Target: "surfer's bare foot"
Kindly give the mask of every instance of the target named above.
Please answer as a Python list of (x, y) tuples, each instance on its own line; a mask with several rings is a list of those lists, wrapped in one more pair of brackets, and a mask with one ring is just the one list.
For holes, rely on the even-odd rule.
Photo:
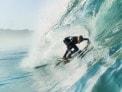
[(68, 58), (64, 57), (61, 59), (68, 60)]

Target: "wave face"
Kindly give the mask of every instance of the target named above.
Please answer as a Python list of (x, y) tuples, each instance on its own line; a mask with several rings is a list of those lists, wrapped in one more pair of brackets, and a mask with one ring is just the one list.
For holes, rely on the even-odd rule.
[[(53, 57), (63, 54), (62, 51), (65, 51), (63, 45), (62, 40), (65, 36), (72, 35), (82, 35), (90, 38), (91, 42), (94, 47), (94, 49), (90, 52), (81, 60), (75, 60), (73, 61), (69, 64), (65, 66), (65, 68), (69, 68), (70, 74), (69, 72), (65, 71), (66, 74), (60, 75), (65, 78), (60, 80), (59, 80), (53, 85), (53, 83), (49, 83), (49, 90), (47, 84), (45, 84), (48, 92), (122, 92), (122, 0), (71, 0), (68, 6), (66, 11), (57, 23), (46, 35), (45, 40), (40, 43), (42, 43), (39, 47), (40, 52), (36, 54), (44, 55), (38, 60), (43, 61), (47, 62), (46, 61), (47, 57), (50, 57), (47, 61), (51, 62)], [(88, 66), (84, 68), (83, 69), (84, 64)], [(62, 74), (65, 69), (60, 71)], [(64, 75), (69, 75), (67, 74), (71, 75), (67, 77)], [(57, 70), (52, 69), (52, 71), (56, 71)], [(53, 72), (53, 76), (55, 76), (55, 73)], [(43, 92), (47, 92), (47, 91), (43, 91)], [(71, 72), (74, 71), (73, 73)], [(52, 84), (53, 86), (51, 87)]]
[[(69, 25), (74, 27), (75, 26), (84, 26), (87, 30), (89, 33), (89, 35), (94, 46), (96, 50), (95, 49), (92, 53), (95, 58), (96, 61), (95, 64), (90, 67), (83, 76), (72, 85), (67, 91), (68, 92), (122, 92), (122, 67), (122, 1), (120, 0), (87, 0), (83, 1), (79, 0), (75, 0), (71, 2), (71, 6), (67, 9), (67, 11), (61, 19), (59, 23), (60, 26), (64, 26)], [(99, 62), (102, 62), (102, 66), (107, 65), (103, 70)], [(88, 58), (89, 58), (88, 54), (87, 57)], [(101, 72), (104, 71), (103, 73)], [(104, 61), (104, 65), (103, 63)], [(104, 70), (105, 68), (105, 72)]]

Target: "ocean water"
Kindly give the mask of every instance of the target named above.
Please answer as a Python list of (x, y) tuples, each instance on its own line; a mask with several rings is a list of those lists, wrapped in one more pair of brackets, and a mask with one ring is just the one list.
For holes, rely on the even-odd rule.
[[(57, 22), (53, 24), (51, 23), (49, 28), (45, 30), (40, 34), (35, 36), (35, 42), (33, 46), (28, 48), (28, 45), (25, 46), (17, 45), (17, 49), (13, 49), (6, 52), (5, 50), (1, 52), (0, 57), (1, 55), (0, 66), (1, 66), (0, 73), (3, 77), (0, 77), (0, 86), (1, 84), (0, 92), (13, 92), (18, 92), (17, 89), (21, 89), (24, 92), (122, 92), (122, 0), (70, 0), (67, 6), (62, 15), (59, 19), (56, 18)], [(94, 49), (88, 53), (81, 59), (75, 58), (69, 63), (65, 65), (63, 63), (56, 67), (55, 66), (58, 57), (60, 57), (65, 53), (66, 48), (62, 41), (65, 37), (70, 35), (82, 35), (89, 38)], [(79, 45), (79, 49), (83, 49), (86, 43), (85, 41)], [(46, 64), (48, 65), (36, 69), (33, 67)], [(27, 41), (27, 42), (31, 43), (31, 41)], [(8, 91), (5, 90), (8, 89)], [(55, 15), (54, 18), (55, 20)]]
[[(39, 84), (36, 86), (42, 87), (39, 92), (94, 92), (122, 92), (122, 59), (122, 25), (122, 1), (120, 0), (71, 0), (69, 3), (65, 12), (60, 19), (48, 32), (45, 36), (45, 40), (42, 40), (43, 43), (38, 45), (40, 48), (38, 52), (36, 47), (34, 52), (32, 50), (31, 54), (35, 53), (39, 53), (42, 55), (41, 58), (38, 58), (38, 55), (33, 57), (30, 55), (31, 57), (26, 58), (27, 62), (29, 60), (33, 60), (36, 62), (30, 62), (35, 66), (40, 64), (51, 63), (53, 67), (54, 60), (56, 63), (55, 57), (57, 57), (62, 56), (66, 49), (62, 41), (64, 37), (71, 35), (82, 35), (89, 38), (94, 49), (88, 53), (85, 57), (80, 60), (76, 58), (70, 63), (66, 65), (65, 66), (61, 65), (58, 67), (54, 68), (50, 66), (48, 66), (44, 67), (44, 71), (40, 70), (42, 72), (51, 72), (44, 75), (49, 77), (49, 80), (48, 78), (44, 78), (44, 79), (50, 81)], [(79, 45), (80, 49), (84, 48), (82, 43), (81, 45)], [(37, 79), (39, 83), (40, 81), (41, 83), (42, 79)], [(32, 67), (31, 65), (27, 65), (28, 67)]]
[(33, 85), (33, 79), (32, 81), (31, 76), (33, 76), (32, 72), (26, 71), (21, 69), (20, 67), (20, 63), (22, 60), (22, 59), (26, 57), (28, 53), (28, 49), (30, 46), (30, 42), (32, 38), (31, 34), (28, 31), (28, 34), (23, 34), (25, 35), (21, 34), (22, 35), (18, 34), (0, 34), (0, 40), (1, 38), (0, 43), (1, 43), (0, 48), (0, 92), (23, 92), (21, 91), (26, 92), (36, 92), (34, 85), (33, 87), (34, 83)]

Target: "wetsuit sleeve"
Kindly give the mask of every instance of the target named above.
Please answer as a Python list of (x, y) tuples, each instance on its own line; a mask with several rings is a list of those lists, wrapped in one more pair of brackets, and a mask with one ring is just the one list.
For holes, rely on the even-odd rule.
[(90, 42), (88, 38), (84, 38), (83, 40), (87, 40), (89, 44), (89, 42)]

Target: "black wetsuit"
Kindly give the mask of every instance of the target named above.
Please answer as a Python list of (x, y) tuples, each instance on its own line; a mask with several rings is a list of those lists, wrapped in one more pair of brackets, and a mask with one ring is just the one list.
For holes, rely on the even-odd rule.
[[(78, 37), (76, 36), (72, 36), (70, 37), (66, 37), (63, 42), (66, 44), (67, 48), (66, 53), (65, 51), (64, 57), (66, 57), (69, 51), (73, 48), (75, 49), (72, 51), (71, 52), (68, 56), (68, 57), (72, 57), (70, 56), (79, 50), (79, 48), (75, 45), (78, 44)], [(84, 39), (83, 38), (79, 40), (81, 40), (81, 43)]]

